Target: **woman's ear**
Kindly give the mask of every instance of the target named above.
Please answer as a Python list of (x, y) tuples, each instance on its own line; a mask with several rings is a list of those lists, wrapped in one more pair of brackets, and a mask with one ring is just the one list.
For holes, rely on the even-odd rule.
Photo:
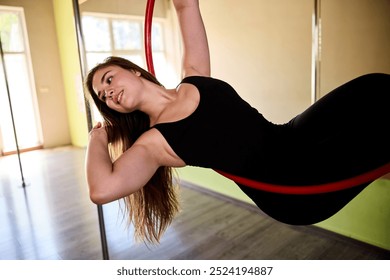
[(140, 77), (141, 76), (141, 72), (134, 70), (131, 71), (137, 76)]

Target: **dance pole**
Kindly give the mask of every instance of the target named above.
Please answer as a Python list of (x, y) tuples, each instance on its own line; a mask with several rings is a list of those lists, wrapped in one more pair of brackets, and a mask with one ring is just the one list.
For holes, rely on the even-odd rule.
[[(86, 60), (82, 28), (80, 20), (81, 19), (80, 14), (78, 0), (73, 0), (73, 8), (74, 12), (75, 24), (77, 35), (77, 40), (79, 53), (80, 61), (81, 72), (84, 80), (85, 75), (86, 71)], [(102, 205), (97, 205), (97, 208), (99, 227), (103, 258), (105, 260), (109, 260), (109, 254), (106, 235), (104, 218), (104, 214)], [(88, 127), (88, 133), (92, 128), (92, 116), (88, 100), (85, 99), (85, 104), (86, 112)]]
[(12, 104), (9, 87), (8, 81), (7, 72), (5, 64), (4, 54), (2, 46), (1, 33), (0, 36), (0, 50), (2, 66), (4, 74), (6, 88), (8, 97), (9, 105), (11, 116), (15, 141), (18, 159), (20, 171), (22, 182), (22, 187), (25, 188), (26, 184), (24, 178), (22, 165), (20, 156), (20, 152), (17, 135), (16, 131), (16, 127), (14, 117)]
[(312, 104), (316, 102), (319, 98), (320, 94), (320, 77), (321, 55), (321, 43), (322, 45), (321, 38), (321, 0), (314, 0), (314, 5), (312, 21), (312, 81), (311, 96), (311, 100)]

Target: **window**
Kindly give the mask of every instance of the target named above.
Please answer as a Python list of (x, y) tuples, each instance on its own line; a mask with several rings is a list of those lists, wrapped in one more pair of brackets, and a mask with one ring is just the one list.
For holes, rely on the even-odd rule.
[[(108, 14), (84, 13), (82, 17), (82, 25), (85, 47), (87, 63), (87, 68), (90, 69), (98, 63), (102, 62), (107, 56), (119, 56), (128, 59), (146, 70), (144, 43), (144, 18), (142, 17)], [(165, 37), (166, 32), (165, 27), (165, 21), (162, 19), (154, 18), (152, 28), (152, 39), (153, 57), (156, 76), (165, 86), (173, 86), (177, 81), (177, 75), (172, 65), (169, 61)], [(99, 119), (98, 114), (94, 111), (94, 118)]]
[[(0, 147), (2, 155), (16, 151), (16, 146), (6, 85), (8, 83), (16, 129), (20, 149), (29, 149), (41, 146), (42, 144), (35, 89), (30, 57), (25, 25), (23, 9), (16, 7), (8, 7), (0, 6), (0, 33), (4, 57), (4, 61), (0, 60)], [(3, 70), (3, 62), (6, 70), (5, 74)]]

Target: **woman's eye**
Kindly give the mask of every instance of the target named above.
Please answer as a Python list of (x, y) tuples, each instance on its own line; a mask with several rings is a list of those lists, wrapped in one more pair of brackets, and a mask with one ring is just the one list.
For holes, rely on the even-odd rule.
[(108, 77), (106, 82), (107, 84), (111, 84), (112, 80), (112, 76), (111, 76), (109, 77)]

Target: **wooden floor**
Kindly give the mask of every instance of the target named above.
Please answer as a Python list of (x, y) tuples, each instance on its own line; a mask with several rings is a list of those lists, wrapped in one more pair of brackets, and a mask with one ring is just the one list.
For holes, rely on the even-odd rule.
[[(276, 222), (261, 213), (254, 207), (225, 198), (188, 184), (183, 183), (182, 192), (183, 211), (166, 233), (159, 246), (148, 246), (134, 243), (131, 230), (126, 230), (126, 223), (122, 218), (118, 201), (103, 207), (104, 211), (110, 259), (284, 259), (390, 259), (390, 252), (312, 227), (293, 227)], [(16, 156), (0, 157), (0, 259), (102, 259), (96, 206), (89, 201), (84, 175), (84, 149), (65, 147), (49, 150), (34, 151), (22, 154), (22, 164), (27, 187), (23, 188)]]

